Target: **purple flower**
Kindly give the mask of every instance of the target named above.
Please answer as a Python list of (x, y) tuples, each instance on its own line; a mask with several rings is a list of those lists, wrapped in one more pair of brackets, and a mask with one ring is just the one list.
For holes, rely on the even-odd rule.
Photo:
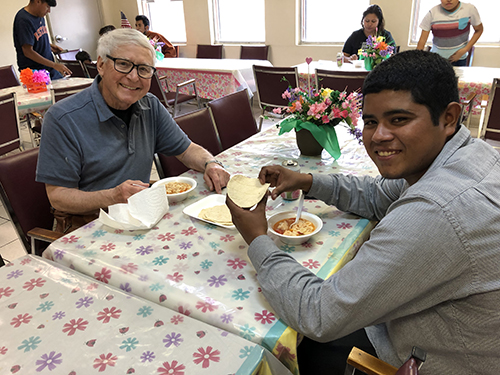
[(141, 275), (140, 277), (139, 275), (139, 280), (142, 281), (147, 281), (149, 279), (148, 275)]
[(36, 365), (41, 365), (35, 371), (40, 372), (48, 366), (48, 369), (51, 371), (57, 367), (55, 366), (62, 363), (62, 359), (59, 358), (63, 355), (60, 353), (56, 354), (55, 351), (51, 351), (49, 355), (45, 354), (41, 355), (41, 359), (36, 361)]
[(56, 259), (62, 259), (64, 255), (66, 252), (63, 250), (57, 250), (54, 252), (55, 258)]
[(234, 317), (230, 314), (222, 314), (221, 317), (222, 322), (227, 324), (228, 323), (232, 322), (233, 318)]
[(65, 317), (65, 312), (61, 311), (57, 312), (52, 316), (53, 321), (54, 320), (59, 319), (59, 320)]
[(154, 352), (147, 351), (143, 353), (142, 354), (140, 358), (143, 363), (147, 361), (150, 362), (155, 358)]
[(93, 221), (83, 226), (83, 228), (88, 229), (86, 228), (91, 228), (95, 226), (95, 222)]
[(79, 308), (83, 307), (87, 307), (94, 302), (92, 297), (87, 297), (89, 296), (82, 298), (80, 298), (75, 304), (77, 308)]
[(140, 255), (146, 255), (150, 254), (153, 250), (152, 246), (146, 246), (148, 247), (141, 246), (140, 247), (136, 249), (136, 253)]
[(174, 332), (170, 333), (172, 334), (167, 334), (163, 340), (164, 344), (165, 342), (165, 347), (169, 348), (172, 344), (178, 347), (183, 340), (181, 337), (181, 334), (177, 334)]
[(218, 277), (218, 278), (214, 276), (210, 277), (207, 281), (211, 287), (215, 286), (217, 289), (219, 286), (223, 286), (227, 280), (224, 275), (222, 275)]
[(374, 45), (374, 42), (375, 38), (374, 38), (370, 35), (369, 35), (366, 41), (368, 46), (371, 47), (375, 46)]
[(120, 289), (124, 290), (126, 292), (130, 293), (132, 290), (132, 288), (131, 288), (129, 283), (125, 283), (127, 284), (120, 284)]
[(23, 272), (22, 270), (15, 270), (8, 274), (7, 279), (15, 278), (19, 278), (17, 277), (22, 276)]
[(184, 250), (188, 249), (192, 247), (192, 243), (190, 241), (186, 243), (184, 242), (183, 241), (180, 245), (180, 248)]

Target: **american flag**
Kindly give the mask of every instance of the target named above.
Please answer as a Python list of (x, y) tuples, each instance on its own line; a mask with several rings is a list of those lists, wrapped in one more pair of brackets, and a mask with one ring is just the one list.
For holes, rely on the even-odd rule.
[(121, 10), (121, 28), (132, 28), (132, 27), (124, 13)]

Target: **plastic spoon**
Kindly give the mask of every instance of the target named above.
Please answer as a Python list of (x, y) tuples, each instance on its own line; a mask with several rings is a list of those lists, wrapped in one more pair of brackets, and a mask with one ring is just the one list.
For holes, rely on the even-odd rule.
[(302, 190), (300, 193), (301, 194), (299, 199), (297, 213), (296, 218), (293, 224), (291, 225), (297, 224), (299, 221), (300, 220), (303, 207), (304, 201), (304, 194)]

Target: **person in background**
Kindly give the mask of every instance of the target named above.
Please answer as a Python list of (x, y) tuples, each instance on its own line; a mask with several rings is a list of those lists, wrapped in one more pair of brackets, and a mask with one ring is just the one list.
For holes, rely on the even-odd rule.
[(105, 25), (107, 26), (103, 26), (99, 31), (99, 36), (101, 36), (108, 32), (116, 29), (114, 25)]
[(158, 33), (149, 30), (150, 22), (148, 18), (144, 15), (138, 15), (135, 19), (135, 26), (137, 30), (141, 32), (148, 37), (148, 39), (163, 43), (162, 50), (164, 57), (177, 57), (177, 54), (175, 48), (165, 37)]
[(263, 293), (280, 319), (306, 337), (297, 349), (300, 374), (343, 374), (348, 352), (359, 343), (352, 339), (347, 346), (343, 341), (354, 333), (365, 332), (380, 358), (396, 367), (401, 367), (414, 345), (427, 352), (427, 359), (419, 374), (498, 375), (500, 316), (500, 245), (500, 154), (482, 140), (471, 137), (470, 131), (459, 123), (461, 111), (457, 80), (453, 67), (447, 60), (434, 53), (412, 50), (397, 54), (376, 67), (365, 79), (363, 87), (363, 144), (380, 172), (378, 177), (345, 175), (334, 173), (328, 175), (297, 173), (279, 166), (266, 166), (260, 171), (259, 179), (276, 187), (271, 194), (274, 199), (283, 192), (301, 189), (310, 196), (378, 223), (352, 260), (325, 281), (294, 259), (292, 255), (281, 250), (267, 234), (266, 197), (252, 211), (243, 209), (227, 199), (233, 222), (248, 245), (248, 255), (254, 267)]
[(148, 187), (154, 154), (159, 153), (176, 157), (188, 167), (204, 173), (204, 179), (209, 189), (219, 193), (229, 180), (229, 174), (209, 152), (191, 141), (179, 127), (157, 97), (149, 93), (152, 78), (155, 72), (155, 51), (146, 36), (134, 29), (123, 28), (108, 32), (98, 39), (97, 56), (97, 68), (99, 73), (90, 87), (55, 104), (45, 113), (36, 176), (36, 180), (46, 184), (47, 195), (55, 212), (58, 232), (66, 233), (98, 217), (99, 209), (118, 203), (126, 203), (130, 196)]
[(91, 64), (92, 62), (92, 60), (90, 55), (87, 51), (81, 50), (83, 51), (79, 51), (75, 56), (75, 58), (83, 63)]
[(376, 37), (381, 36), (385, 37), (386, 43), (392, 46), (395, 46), (395, 42), (390, 32), (385, 29), (385, 23), (382, 11), (379, 6), (374, 4), (368, 7), (363, 14), (361, 22), (362, 28), (352, 33), (350, 37), (346, 41), (343, 47), (342, 51), (345, 57), (345, 62), (350, 62), (358, 59), (358, 52), (366, 42), (368, 36)]
[(38, 70), (43, 69), (47, 70), (50, 74), (51, 80), (59, 79), (66, 75), (71, 75), (72, 71), (63, 64), (55, 62), (52, 53), (58, 53), (62, 51), (61, 47), (50, 43), (44, 17), (50, 12), (50, 8), (57, 5), (56, 0), (30, 0), (29, 4), (17, 12), (13, 25), (13, 36), (19, 70), (29, 68)]
[[(434, 7), (428, 12), (421, 22), (420, 27), (422, 30), (417, 46), (417, 50), (423, 50), (431, 30), (433, 34), (433, 41), (431, 52), (434, 52), (447, 59), (455, 66), (465, 66), (468, 54), (483, 32), (483, 25), (476, 7), (472, 4), (460, 2), (459, 0), (441, 0), (441, 4)], [(469, 41), (470, 28), (472, 24), (474, 33)]]

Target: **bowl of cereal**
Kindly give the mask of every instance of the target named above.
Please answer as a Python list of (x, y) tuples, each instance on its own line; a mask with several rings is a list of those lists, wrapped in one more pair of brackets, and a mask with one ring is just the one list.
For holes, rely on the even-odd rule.
[(296, 211), (286, 211), (284, 212), (280, 212), (273, 215), (268, 218), (268, 224), (270, 233), (280, 239), (284, 243), (292, 245), (297, 245), (307, 241), (321, 230), (324, 222), (316, 215), (306, 212), (302, 212), (300, 221), (294, 225), (294, 223), (296, 216)]
[(179, 202), (185, 200), (190, 192), (196, 188), (197, 184), (196, 180), (188, 177), (183, 177), (179, 176), (177, 177), (171, 177), (162, 179), (156, 182), (152, 185), (152, 189), (158, 186), (163, 186), (166, 190), (167, 196), (169, 203)]

